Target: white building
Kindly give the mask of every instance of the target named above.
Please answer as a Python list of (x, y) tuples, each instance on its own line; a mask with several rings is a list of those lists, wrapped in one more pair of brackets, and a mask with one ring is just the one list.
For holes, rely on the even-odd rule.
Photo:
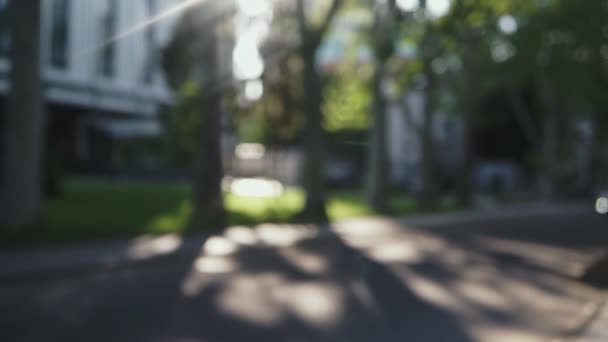
[[(158, 121), (158, 114), (163, 105), (170, 103), (172, 97), (160, 68), (159, 51), (169, 38), (176, 18), (165, 19), (140, 30), (133, 30), (167, 8), (179, 2), (178, 0), (46, 0), (42, 2), (41, 45), (41, 60), (50, 120), (50, 136), (55, 138), (69, 159), (85, 160), (111, 157), (107, 148), (100, 148), (107, 153), (99, 152), (99, 139), (93, 141), (91, 135), (99, 133), (107, 139), (124, 136), (129, 137), (161, 134), (161, 127)], [(10, 41), (6, 33), (0, 36), (0, 103), (8, 87), (7, 79), (10, 63), (7, 57)], [(6, 9), (7, 0), (0, 0), (0, 11)], [(91, 155), (96, 153), (106, 154), (104, 156)]]

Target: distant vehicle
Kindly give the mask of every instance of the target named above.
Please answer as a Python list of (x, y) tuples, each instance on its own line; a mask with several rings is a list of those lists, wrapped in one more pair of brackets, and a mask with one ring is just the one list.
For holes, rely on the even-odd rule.
[(603, 192), (597, 197), (595, 205), (595, 208), (598, 213), (604, 215), (608, 214), (608, 192)]

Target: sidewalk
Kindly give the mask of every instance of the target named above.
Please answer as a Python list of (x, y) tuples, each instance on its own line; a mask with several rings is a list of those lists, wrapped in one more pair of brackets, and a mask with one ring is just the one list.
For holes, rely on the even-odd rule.
[[(208, 236), (204, 235), (188, 236), (167, 235), (158, 237), (142, 237), (130, 240), (119, 240), (99, 242), (89, 242), (76, 245), (29, 248), (17, 250), (0, 251), (0, 282), (23, 281), (34, 279), (52, 277), (60, 277), (66, 274), (110, 270), (141, 263), (179, 257), (196, 256), (200, 251)], [(397, 220), (401, 223), (412, 226), (418, 225), (435, 226), (500, 219), (510, 219), (534, 216), (550, 215), (554, 213), (578, 213), (591, 210), (580, 204), (563, 204), (534, 203), (510, 205), (500, 208), (470, 210), (450, 213), (416, 215)], [(347, 220), (337, 223), (343, 225), (364, 220), (360, 218)]]
[(608, 341), (608, 311), (607, 298), (603, 302), (594, 317), (589, 324), (582, 331), (578, 336), (571, 340), (571, 342), (603, 342)]
[(52, 278), (64, 276), (68, 274), (102, 271), (107, 271), (118, 268), (130, 266), (134, 264), (195, 254), (199, 253), (200, 249), (206, 238), (204, 235), (183, 237), (175, 235), (167, 235), (156, 237), (148, 236), (127, 240), (119, 240), (96, 242), (87, 242), (76, 245), (64, 246), (35, 247), (17, 250), (5, 251), (0, 251), (0, 282), (15, 282), (43, 278)]

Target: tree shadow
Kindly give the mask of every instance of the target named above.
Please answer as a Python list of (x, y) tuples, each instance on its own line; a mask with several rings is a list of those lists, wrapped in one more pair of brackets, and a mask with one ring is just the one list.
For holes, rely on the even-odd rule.
[[(460, 230), (445, 230), (429, 227), (418, 229), (398, 229), (408, 235), (402, 241), (388, 236), (389, 242), (419, 244), (415, 237), (426, 234), (445, 243), (434, 252), (422, 252), (416, 262), (399, 261), (389, 262), (379, 261), (363, 247), (352, 245), (332, 227), (285, 225), (264, 233), (267, 239), (247, 241), (254, 229), (246, 229), (233, 237), (237, 245), (230, 245), (229, 231), (219, 238), (214, 255), (206, 255), (201, 249), (209, 247), (210, 240), (201, 240), (180, 246), (173, 257), (131, 268), (115, 269), (93, 274), (84, 274), (68, 279), (54, 279), (45, 284), (34, 282), (0, 287), (0, 329), (4, 341), (128, 340), (133, 341), (238, 341), (246, 339), (257, 341), (473, 341), (459, 312), (437, 302), (446, 295), (477, 315), (500, 325), (525, 324), (526, 316), (515, 310), (507, 311), (485, 301), (483, 288), (491, 288), (508, 299), (514, 290), (493, 274), (500, 272), (532, 290), (556, 296), (563, 290), (552, 280), (545, 280), (543, 276), (565, 278), (563, 273), (519, 254), (522, 250), (495, 249), (479, 236), (504, 237), (501, 229), (489, 232), (482, 229), (465, 234)], [(477, 287), (471, 297), (461, 291), (466, 272), (480, 270), (484, 277), (468, 281)], [(428, 290), (440, 287), (444, 293), (424, 297), (411, 279), (416, 279)], [(466, 251), (466, 257), (456, 265), (450, 262), (449, 251), (455, 248)], [(311, 230), (314, 234), (291, 234), (289, 229)], [(521, 295), (519, 306), (527, 304)], [(381, 247), (375, 241), (369, 240), (370, 245)]]
[[(203, 288), (193, 296), (181, 298), (181, 317), (198, 317), (198, 320), (178, 319), (180, 323), (172, 332), (172, 336), (185, 336), (193, 340), (208, 341), (245, 340), (274, 341), (292, 340), (318, 341), (472, 341), (455, 317), (438, 307), (421, 299), (413, 292), (386, 266), (368, 258), (359, 251), (349, 247), (329, 230), (325, 230), (322, 238), (301, 241), (297, 245), (284, 248), (277, 248), (273, 246), (256, 246), (242, 250), (233, 256), (240, 271)], [(233, 306), (231, 297), (243, 306), (252, 305), (251, 312)]]

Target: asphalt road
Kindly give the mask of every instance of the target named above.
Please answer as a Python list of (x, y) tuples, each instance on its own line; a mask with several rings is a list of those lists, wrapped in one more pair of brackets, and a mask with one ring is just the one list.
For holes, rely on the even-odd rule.
[(563, 336), (581, 327), (603, 297), (603, 293), (578, 282), (576, 278), (590, 261), (608, 245), (608, 219), (591, 213), (557, 212), (522, 218), (476, 220), (472, 222), (408, 225), (397, 221), (378, 219), (354, 220), (327, 227), (265, 225), (252, 229), (239, 228), (230, 230), (223, 236), (210, 239), (201, 248), (201, 253), (109, 272), (67, 275), (61, 278), (0, 283), (0, 341), (433, 341), (492, 341), (545, 341), (556, 336)]

